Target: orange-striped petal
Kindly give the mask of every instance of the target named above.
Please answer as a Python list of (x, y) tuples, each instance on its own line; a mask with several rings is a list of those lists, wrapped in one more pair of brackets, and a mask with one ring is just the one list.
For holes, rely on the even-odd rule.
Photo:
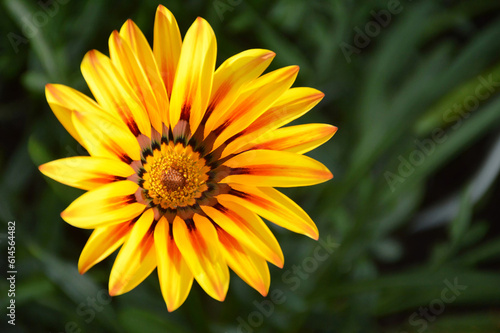
[(260, 49), (252, 49), (237, 54), (226, 60), (223, 64), (219, 66), (214, 75), (212, 92), (209, 105), (205, 115), (206, 120), (205, 129), (205, 136), (207, 136), (213, 128), (217, 120), (228, 111), (230, 107), (239, 96), (239, 93), (242, 87), (258, 77), (268, 67), (275, 55), (272, 51)]
[[(154, 34), (153, 53), (161, 75), (166, 90), (169, 98), (171, 97), (175, 75), (177, 68), (181, 51), (182, 41), (179, 29), (175, 18), (169, 10), (162, 5), (159, 5), (156, 12), (154, 28)], [(164, 121), (165, 125), (169, 123), (168, 121)]]
[(303, 154), (314, 149), (329, 140), (337, 131), (337, 127), (326, 124), (303, 124), (305, 125), (300, 125), (281, 128), (274, 131), (268, 132), (252, 142), (247, 146), (242, 150), (261, 149), (285, 151), (299, 154)]
[(86, 54), (81, 64), (81, 71), (92, 93), (99, 104), (104, 110), (123, 121), (123, 122), (136, 137), (141, 133), (149, 137), (151, 136), (151, 124), (147, 113), (140, 101), (137, 95), (128, 83), (118, 72), (111, 62), (109, 58), (98, 51), (92, 50)]
[(214, 132), (218, 135), (214, 144), (214, 149), (218, 147), (229, 139), (240, 132), (255, 120), (279, 98), (293, 83), (299, 70), (298, 66), (291, 66), (279, 69), (260, 77), (245, 87), (245, 89), (238, 98), (238, 100), (231, 106), (231, 110), (217, 121)]
[(304, 87), (292, 88), (283, 93), (277, 101), (251, 124), (242, 130), (235, 139), (228, 144), (224, 151), (224, 156), (234, 153), (240, 152), (246, 149), (240, 148), (247, 145), (251, 142), (265, 133), (269, 133), (282, 126), (298, 118), (306, 113), (318, 103), (319, 103), (324, 96), (324, 94), (316, 89)]
[(237, 155), (228, 160), (223, 164), (231, 168), (228, 176), (221, 181), (227, 183), (234, 183), (267, 187), (282, 187), (305, 186), (321, 183), (333, 177), (329, 170), (321, 163), (309, 157), (288, 152), (281, 151), (259, 150), (250, 150)]
[(57, 118), (72, 137), (76, 139), (81, 145), (85, 147), (85, 145), (79, 134), (74, 127), (72, 120), (72, 115), (73, 111), (77, 111), (82, 112), (82, 111), (100, 114), (104, 112), (96, 102), (89, 98), (89, 97), (74, 89), (60, 84), (47, 84), (45, 87), (46, 98), (50, 106)]
[(173, 233), (169, 223), (163, 216), (155, 227), (154, 238), (156, 250), (158, 269), (158, 275), (163, 296), (167, 306), (168, 311), (172, 312), (184, 303), (190, 291), (193, 281), (193, 275), (182, 256), (173, 238)]
[(96, 228), (91, 235), (82, 251), (78, 264), (78, 269), (81, 275), (83, 274), (96, 264), (108, 257), (112, 253), (122, 244), (128, 236), (131, 229), (132, 229), (130, 221), (119, 224)]
[(226, 263), (220, 250), (216, 229), (208, 219), (199, 215), (194, 215), (194, 219), (185, 222), (181, 218), (176, 217), (173, 224), (173, 233), (174, 239), (183, 257), (200, 286), (213, 298), (220, 301), (224, 300), (228, 289), (229, 281), (229, 271)]
[[(142, 32), (132, 20), (128, 20), (120, 29), (120, 36), (128, 43), (141, 65), (147, 77), (156, 97), (160, 112), (160, 118), (164, 123), (168, 125), (168, 119), (169, 99), (165, 85), (153, 52), (147, 40)], [(162, 43), (166, 46), (170, 46), (175, 43), (170, 39), (168, 43)], [(180, 44), (177, 55), (178, 56), (180, 52)], [(179, 35), (179, 44), (180, 42), (180, 33)]]
[(284, 259), (280, 246), (276, 239), (265, 223), (256, 214), (242, 206), (230, 201), (225, 201), (223, 196), (219, 196), (219, 203), (213, 207), (207, 206), (201, 206), (202, 210), (218, 225), (236, 239), (266, 260), (279, 267), (283, 267)]
[(129, 180), (110, 183), (93, 190), (86, 192), (74, 201), (61, 213), (61, 217), (68, 223), (76, 227), (87, 229), (130, 221), (143, 212), (146, 206), (136, 202), (134, 194), (139, 186)]
[(300, 233), (317, 240), (319, 236), (317, 228), (315, 224), (305, 211), (288, 197), (280, 192), (272, 188), (248, 186), (237, 184), (230, 184), (231, 188), (228, 194), (224, 194), (217, 196), (217, 200), (224, 200), (229, 202), (233, 202), (246, 207), (268, 220), (278, 225), (294, 232)]
[(39, 170), (45, 175), (57, 181), (66, 185), (86, 190), (90, 190), (111, 182), (119, 180), (124, 180), (135, 172), (129, 165), (118, 160), (98, 157), (80, 156), (76, 156), (52, 161), (39, 166)]
[(154, 215), (153, 210), (149, 209), (135, 222), (127, 239), (117, 255), (110, 274), (109, 285), (109, 295), (114, 296), (119, 295), (127, 292), (133, 289), (152, 273), (157, 263), (152, 226)]
[(258, 256), (221, 228), (217, 228), (218, 237), (221, 244), (222, 252), (230, 268), (248, 284), (259, 292), (262, 296), (266, 296), (268, 292), (270, 284), (270, 276), (269, 269), (265, 260)]
[(91, 156), (118, 159), (128, 164), (132, 161), (140, 159), (140, 147), (138, 142), (128, 130), (98, 115), (86, 113), (72, 112), (72, 119), (74, 126), (85, 144), (85, 146)]
[[(157, 91), (154, 90), (145, 71), (129, 45), (121, 36), (117, 31), (114, 31), (109, 38), (109, 45), (111, 61), (119, 73), (130, 85), (137, 94), (137, 96), (143, 107), (147, 112), (152, 126), (160, 133), (162, 132), (162, 123), (161, 114), (162, 110), (158, 101), (161, 97), (166, 98), (166, 92), (164, 97), (159, 93), (164, 90), (163, 83)], [(163, 102), (163, 107), (167, 104)], [(150, 73), (151, 77), (154, 72)]]
[(214, 33), (208, 22), (199, 17), (188, 30), (183, 42), (179, 61), (174, 80), (170, 108), (170, 124), (173, 129), (179, 121), (187, 121), (193, 134), (201, 121), (206, 110), (211, 92), (216, 56), (216, 42)]

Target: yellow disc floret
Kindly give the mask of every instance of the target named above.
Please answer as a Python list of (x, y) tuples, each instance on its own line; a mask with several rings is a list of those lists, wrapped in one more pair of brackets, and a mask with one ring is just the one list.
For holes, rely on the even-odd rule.
[(206, 182), (208, 178), (207, 172), (211, 169), (206, 166), (204, 158), (200, 158), (198, 153), (193, 151), (190, 146), (185, 147), (181, 144), (171, 144), (162, 143), (161, 150), (157, 149), (153, 150), (153, 155), (147, 156), (146, 161), (143, 166), (145, 172), (142, 176), (144, 182), (142, 186), (146, 190), (146, 194), (152, 201), (154, 205), (158, 205), (165, 209), (194, 205), (197, 198), (201, 197), (202, 193), (207, 190)]

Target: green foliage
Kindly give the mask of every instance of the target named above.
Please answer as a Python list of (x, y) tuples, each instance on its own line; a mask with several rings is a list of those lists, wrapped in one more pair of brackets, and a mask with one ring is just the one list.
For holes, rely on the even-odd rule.
[[(164, 4), (175, 14), (183, 34), (198, 15), (206, 18), (215, 30), (218, 44), (218, 64), (231, 55), (249, 48), (266, 48), (277, 52), (271, 69), (294, 64), (301, 66), (296, 85), (314, 87), (326, 93), (324, 101), (297, 122), (327, 122), (340, 127), (333, 139), (310, 154), (333, 170), (334, 180), (311, 188), (289, 189), (285, 191), (309, 213), (320, 229), (320, 243), (273, 227), (287, 260), (282, 271), (272, 266), (270, 296), (263, 298), (233, 274), (226, 302), (212, 301), (196, 284), (184, 306), (173, 313), (167, 313), (155, 273), (132, 292), (110, 299), (104, 296), (113, 256), (81, 276), (76, 270), (79, 254), (91, 232), (68, 226), (58, 214), (82, 192), (43, 178), (36, 166), (53, 159), (85, 154), (54, 117), (44, 98), (45, 83), (62, 83), (90, 94), (78, 68), (86, 51), (94, 48), (106, 53), (109, 34), (128, 18), (133, 19), (152, 42), (154, 13), (158, 2), (86, 1), (54, 1), (2, 0), (0, 79), (2, 137), (0, 186), (1, 244), (6, 244), (7, 221), (16, 221), (16, 263), (17, 269), (16, 326), (7, 325), (5, 315), (0, 324), (2, 332), (464, 332), (499, 332), (500, 230), (497, 224), (499, 214), (500, 130), (500, 3), (493, 1), (312, 0), (249, 1), (170, 1)], [(317, 246), (334, 242), (332, 253)], [(0, 282), (2, 293), (9, 288), (6, 278)], [(2, 295), (0, 306), (5, 310), (9, 298)], [(7, 263), (4, 249), (0, 262)]]

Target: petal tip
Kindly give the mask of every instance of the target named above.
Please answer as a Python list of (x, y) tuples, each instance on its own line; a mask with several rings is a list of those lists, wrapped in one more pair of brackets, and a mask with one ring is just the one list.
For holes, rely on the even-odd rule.
[(316, 241), (318, 241), (319, 237), (319, 232), (317, 231), (313, 231), (315, 232), (308, 233), (307, 236)]
[(278, 257), (274, 259), (272, 263), (276, 266), (281, 269), (284, 267), (284, 258), (282, 257)]
[(290, 72), (294, 74), (299, 72), (300, 68), (298, 65), (293, 65), (291, 66), (290, 67)]
[(45, 175), (45, 173), (47, 170), (47, 165), (46, 165), (47, 163), (43, 164), (38, 166), (38, 170), (43, 174)]
[(96, 55), (97, 50), (93, 49), (91, 50), (90, 50), (86, 53), (84, 57), (94, 58)]
[(226, 293), (220, 292), (216, 295), (218, 297), (214, 299), (216, 299), (216, 300), (220, 302), (224, 302), (226, 297)]
[(214, 281), (213, 280), (211, 285), (209, 285), (203, 286), (203, 289), (214, 299), (220, 302), (224, 302), (225, 299), (227, 294), (228, 288), (228, 284), (223, 285), (225, 284), (220, 283), (221, 281), (217, 281), (220, 282), (218, 283)]
[(90, 50), (85, 54), (81, 63), (81, 69), (83, 73), (85, 68), (89, 66), (95, 66), (97, 61), (97, 50), (93, 49), (94, 50)]
[(300, 69), (300, 67), (296, 65), (292, 65), (292, 66), (285, 67), (281, 70), (283, 70), (282, 74), (282, 78), (286, 80), (293, 78), (297, 76)]
[(272, 51), (269, 51), (263, 55), (262, 58), (264, 60), (271, 59), (269, 58), (274, 58), (276, 55), (276, 53)]
[(79, 264), (78, 269), (78, 271), (80, 275), (82, 275), (87, 272), (89, 268), (88, 269), (87, 265), (83, 266), (84, 265), (80, 266)]
[(54, 101), (57, 97), (56, 96), (57, 88), (55, 84), (47, 83), (45, 86), (45, 93), (49, 104)]
[(266, 297), (268, 295), (269, 291), (269, 284), (267, 284), (263, 281), (260, 281), (256, 287), (256, 290), (264, 297)]
[(117, 30), (113, 30), (110, 37), (110, 42), (114, 42), (118, 47), (120, 47), (122, 43), (122, 39), (118, 31)]
[(157, 10), (157, 14), (159, 13), (166, 16), (173, 16), (168, 8), (167, 9), (164, 5), (160, 4), (159, 6), (158, 4)]
[(113, 281), (112, 283), (111, 279), (110, 279), (108, 287), (108, 292), (110, 296), (117, 296), (123, 294), (123, 281)]
[(118, 295), (118, 291), (115, 289), (111, 289), (110, 287), (109, 291), (109, 295), (113, 297), (113, 296), (117, 296)]
[(171, 299), (167, 302), (166, 298), (165, 301), (165, 302), (168, 312), (173, 312), (179, 308), (183, 303), (183, 301), (179, 302), (179, 300), (174, 298), (175, 299)]

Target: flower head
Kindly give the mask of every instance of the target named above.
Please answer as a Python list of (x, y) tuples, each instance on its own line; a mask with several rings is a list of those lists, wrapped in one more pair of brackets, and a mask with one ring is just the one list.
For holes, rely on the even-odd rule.
[(296, 204), (273, 187), (307, 186), (323, 182), (333, 177), (326, 167), (303, 154), (326, 142), (336, 131), (336, 127), (324, 124), (312, 124), (281, 127), (307, 112), (322, 99), (323, 93), (311, 88), (290, 88), (298, 72), (297, 66), (286, 67), (262, 75), (276, 54), (268, 50), (254, 49), (242, 52), (228, 59), (215, 71), (216, 41), (210, 25), (202, 18), (195, 20), (182, 41), (175, 17), (161, 4), (157, 10), (154, 29), (154, 44), (152, 50), (139, 28), (130, 19), (109, 38), (110, 58), (95, 50), (86, 53), (81, 66), (82, 73), (96, 101), (71, 88), (56, 84), (46, 85), (47, 100), (56, 116), (71, 135), (88, 151), (89, 155), (61, 159), (39, 166), (42, 173), (62, 183), (88, 191), (74, 201), (61, 215), (67, 223), (80, 228), (94, 229), (81, 254), (78, 266), (81, 274), (122, 246), (112, 268), (109, 283), (110, 295), (117, 295), (131, 291), (157, 267), (162, 292), (169, 311), (173, 311), (186, 300), (194, 279), (212, 297), (221, 301), (226, 297), (229, 281), (229, 267), (262, 295), (267, 295), (270, 282), (267, 261), (281, 268), (284, 260), (280, 246), (262, 218), (295, 232), (317, 239), (318, 231), (310, 217)]

